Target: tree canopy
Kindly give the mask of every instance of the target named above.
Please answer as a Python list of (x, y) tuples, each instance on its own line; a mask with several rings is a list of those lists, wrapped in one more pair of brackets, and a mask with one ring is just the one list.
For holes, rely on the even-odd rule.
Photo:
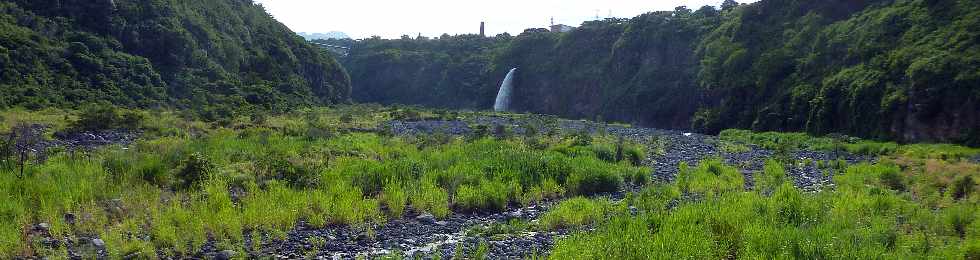
[(544, 29), (530, 29), (519, 35), (484, 38), (473, 35), (447, 36), (435, 39), (363, 40), (353, 42), (353, 55), (345, 61), (356, 87), (353, 96), (360, 101), (484, 109), (490, 107), (496, 90), (509, 68), (519, 67), (514, 104), (519, 110), (575, 117), (623, 121), (659, 127), (695, 130), (712, 133), (728, 127), (761, 130), (807, 131), (815, 134), (842, 133), (865, 137), (909, 141), (944, 141), (980, 145), (980, 44), (980, 10), (977, 0), (937, 1), (908, 0), (824, 1), (767, 0), (741, 6), (729, 0), (720, 10), (707, 6), (693, 10), (681, 6), (672, 11), (651, 12), (629, 19), (610, 19), (586, 22), (571, 32), (554, 33)]
[(349, 77), (339, 64), (321, 50), (309, 44), (271, 17), (262, 7), (247, 0), (190, 1), (186, 0), (123, 1), (115, 0), (16, 0), (0, 2), (0, 107), (17, 106), (36, 108), (51, 106), (77, 107), (82, 104), (98, 101), (134, 107), (175, 106), (181, 108), (195, 108), (207, 117), (225, 116), (255, 109), (280, 110), (295, 106), (348, 102), (350, 89)]

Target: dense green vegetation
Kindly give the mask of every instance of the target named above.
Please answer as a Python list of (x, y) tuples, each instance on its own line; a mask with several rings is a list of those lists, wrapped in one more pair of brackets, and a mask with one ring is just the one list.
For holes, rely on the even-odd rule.
[[(980, 171), (977, 164), (958, 160), (898, 158), (885, 160), (876, 164), (858, 164), (835, 176), (836, 189), (816, 193), (802, 193), (788, 181), (784, 168), (767, 162), (765, 184), (749, 191), (742, 189), (742, 174), (725, 174), (737, 170), (716, 161), (704, 162), (697, 167), (682, 171), (691, 178), (680, 178), (675, 182), (650, 186), (621, 203), (637, 207), (637, 215), (628, 215), (624, 210), (601, 219), (595, 231), (582, 232), (559, 241), (550, 256), (554, 259), (662, 259), (685, 258), (710, 259), (917, 259), (921, 258), (974, 259), (980, 256), (980, 200), (975, 181)], [(564, 207), (583, 208), (587, 205), (609, 203), (602, 200), (594, 202), (568, 200), (554, 210), (562, 213), (567, 222), (582, 219), (581, 212), (563, 212)]]
[(350, 40), (330, 40), (325, 42), (343, 46), (354, 45), (354, 50), (351, 56), (342, 60), (345, 66), (350, 67), (351, 77), (358, 79), (356, 90), (352, 94), (353, 99), (360, 102), (415, 104), (436, 107), (461, 108), (483, 108), (488, 97), (492, 100), (497, 90), (486, 86), (498, 77), (490, 72), (494, 49), (510, 40), (511, 36), (503, 35), (493, 38), (487, 38), (476, 35), (463, 35), (451, 36), (445, 35), (439, 38), (429, 39), (424, 37), (413, 39), (405, 37), (398, 40), (386, 40), (378, 38), (370, 38), (354, 42)]
[[(279, 239), (301, 219), (313, 225), (345, 224), (366, 228), (403, 215), (409, 209), (443, 218), (454, 212), (499, 212), (509, 205), (532, 204), (542, 200), (618, 191), (625, 185), (643, 186), (649, 181), (649, 169), (635, 166), (627, 159), (599, 155), (613, 143), (611, 138), (598, 136), (586, 144), (572, 137), (536, 136), (533, 147), (528, 136), (507, 138), (430, 136), (393, 137), (369, 133), (349, 133), (345, 130), (391, 118), (391, 111), (348, 106), (338, 110), (318, 109), (268, 117), (262, 123), (245, 117), (229, 128), (182, 119), (172, 112), (148, 112), (156, 121), (138, 121), (148, 136), (128, 148), (110, 146), (84, 155), (57, 151), (42, 162), (29, 162), (22, 177), (13, 166), (5, 163), (0, 168), (0, 257), (27, 256), (65, 257), (65, 249), (50, 251), (36, 243), (42, 238), (26, 235), (35, 223), (48, 223), (54, 237), (98, 236), (105, 241), (113, 258), (135, 254), (154, 258), (158, 249), (166, 256), (185, 256), (195, 253), (208, 238), (215, 239), (220, 247), (243, 251), (245, 234), (266, 234)], [(94, 119), (137, 113), (102, 108), (75, 113), (70, 111), (25, 112), (11, 111), (3, 114), (4, 124), (20, 124), (52, 113), (75, 121), (63, 127), (87, 126)], [(66, 214), (77, 216), (72, 223), (65, 219)]]
[[(59, 131), (115, 128), (144, 130), (145, 136), (129, 147), (111, 146), (88, 152), (68, 152), (55, 148), (44, 158), (30, 158), (22, 176), (12, 154), (0, 152), (0, 256), (66, 257), (65, 250), (42, 246), (43, 237), (32, 231), (38, 223), (47, 223), (47, 231), (56, 237), (98, 237), (104, 241), (111, 257), (189, 256), (199, 251), (206, 241), (215, 241), (218, 248), (253, 253), (261, 244), (284, 238), (300, 219), (317, 228), (340, 223), (365, 231), (411, 212), (429, 213), (438, 218), (474, 212), (502, 212), (505, 208), (560, 200), (536, 221), (516, 221), (473, 227), (467, 233), (501, 238), (529, 231), (571, 230), (572, 236), (560, 239), (552, 252), (540, 253), (556, 259), (743, 258), (976, 258), (980, 236), (977, 149), (941, 144), (902, 145), (791, 133), (757, 133), (741, 130), (725, 130), (718, 145), (744, 146), (755, 145), (775, 150), (848, 150), (881, 157), (873, 164), (842, 165), (825, 169), (837, 186), (808, 194), (795, 188), (786, 173), (802, 164), (773, 157), (753, 179), (750, 191), (740, 169), (713, 158), (694, 165), (681, 164), (674, 182), (650, 183), (650, 171), (635, 158), (646, 158), (644, 146), (597, 133), (494, 134), (397, 136), (356, 130), (397, 117), (436, 117), (447, 112), (359, 105), (301, 110), (281, 115), (240, 117), (225, 123), (208, 123), (184, 118), (175, 112), (131, 110), (94, 106), (79, 111), (52, 109), (40, 111), (9, 110), (0, 113), (0, 133), (26, 123), (44, 123)], [(618, 200), (595, 196), (626, 190), (626, 199)], [(481, 113), (457, 113), (441, 116), (466, 119)], [(485, 254), (489, 247), (485, 245), (465, 254)]]
[(861, 137), (902, 141), (939, 141), (980, 145), (980, 94), (975, 86), (980, 85), (980, 34), (973, 28), (980, 27), (980, 5), (974, 0), (933, 1), (917, 0), (821, 1), (768, 0), (741, 6), (727, 5), (721, 11), (707, 6), (694, 11), (681, 6), (674, 11), (647, 13), (634, 18), (591, 21), (568, 33), (552, 33), (542, 29), (530, 29), (519, 35), (482, 38), (473, 34), (435, 39), (369, 39), (353, 42), (354, 52), (345, 62), (357, 87), (355, 99), (368, 102), (418, 104), (443, 107), (489, 108), (503, 76), (510, 68), (519, 67), (514, 105), (517, 110), (584, 118), (635, 122), (658, 127), (690, 129), (713, 133), (728, 128), (808, 132), (814, 134), (842, 133)]
[(241, 0), (199, 1), (170, 0), (152, 1), (58, 1), (16, 0), (0, 2), (0, 107), (25, 107), (31, 109), (53, 107), (76, 107), (96, 101), (131, 107), (167, 107), (194, 108), (206, 119), (227, 118), (257, 110), (281, 111), (291, 107), (348, 102), (350, 90), (349, 78), (338, 63), (273, 19), (260, 5)]

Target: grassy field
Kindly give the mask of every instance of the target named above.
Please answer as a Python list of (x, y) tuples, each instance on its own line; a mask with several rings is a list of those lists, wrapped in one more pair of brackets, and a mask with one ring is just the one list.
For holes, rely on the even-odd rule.
[[(980, 259), (980, 195), (976, 190), (980, 167), (972, 158), (978, 154), (976, 149), (940, 144), (920, 144), (906, 145), (860, 141), (840, 145), (849, 151), (883, 156), (878, 162), (852, 165), (833, 177), (837, 188), (816, 193), (803, 193), (788, 182), (783, 163), (772, 160), (766, 163), (765, 171), (756, 176), (755, 190), (744, 190), (742, 175), (734, 168), (715, 160), (704, 161), (695, 167), (681, 166), (681, 173), (675, 182), (654, 184), (622, 201), (618, 207), (630, 206), (638, 209), (634, 216), (622, 211), (600, 219), (595, 231), (581, 232), (558, 242), (550, 257), (554, 259), (924, 259)], [(803, 134), (753, 133), (742, 131), (725, 131), (722, 140), (741, 141), (777, 149), (782, 146), (801, 148), (829, 149), (830, 138), (814, 138)], [(558, 206), (555, 212), (564, 212), (565, 207), (586, 208), (580, 205), (608, 204), (602, 199), (594, 202), (569, 200)], [(565, 219), (548, 223), (580, 223), (583, 216), (573, 211), (562, 214)]]
[[(211, 124), (181, 118), (177, 113), (136, 111), (148, 118), (142, 126), (147, 136), (129, 147), (113, 146), (90, 152), (55, 152), (43, 162), (28, 162), (23, 177), (10, 162), (0, 169), (0, 258), (19, 256), (43, 256), (64, 257), (65, 251), (46, 251), (29, 231), (36, 223), (47, 223), (53, 237), (99, 237), (104, 240), (112, 257), (133, 256), (153, 257), (159, 249), (169, 256), (187, 255), (198, 250), (208, 238), (217, 240), (219, 247), (240, 250), (246, 246), (242, 235), (251, 233), (280, 238), (301, 219), (315, 226), (344, 224), (365, 228), (401, 216), (409, 208), (442, 218), (454, 212), (498, 212), (510, 205), (531, 204), (541, 200), (619, 191), (623, 185), (645, 185), (650, 170), (636, 166), (631, 158), (615, 158), (613, 139), (598, 137), (586, 143), (573, 138), (538, 136), (517, 138), (465, 137), (436, 136), (396, 137), (372, 133), (357, 133), (347, 130), (377, 125), (399, 111), (347, 107), (338, 109), (319, 109), (278, 116)], [(12, 110), (2, 115), (12, 124), (25, 123), (30, 118), (77, 118), (79, 113), (64, 111), (59, 115), (36, 117)], [(60, 131), (78, 124), (62, 122), (54, 127)], [(634, 146), (631, 153), (643, 153)]]
[[(846, 166), (834, 176), (836, 187), (812, 194), (795, 189), (785, 171), (793, 165), (773, 158), (756, 177), (754, 190), (746, 190), (740, 169), (713, 158), (694, 165), (681, 165), (675, 182), (650, 184), (650, 168), (639, 165), (646, 152), (643, 145), (618, 140), (602, 134), (533, 134), (490, 137), (488, 133), (456, 137), (440, 134), (421, 136), (393, 136), (384, 132), (363, 131), (390, 119), (469, 119), (481, 114), (358, 105), (305, 110), (283, 115), (264, 115), (205, 123), (173, 111), (31, 111), (15, 110), (0, 112), (0, 134), (26, 123), (47, 124), (54, 131), (81, 129), (96, 123), (116, 128), (138, 128), (144, 137), (130, 146), (110, 146), (87, 152), (52, 151), (43, 161), (29, 160), (20, 175), (18, 159), (8, 151), (0, 162), (0, 258), (27, 257), (67, 258), (65, 249), (49, 250), (32, 228), (43, 222), (53, 237), (98, 237), (104, 240), (111, 257), (187, 256), (199, 250), (209, 238), (220, 248), (242, 252), (259, 245), (245, 236), (281, 240), (301, 219), (315, 226), (341, 224), (366, 230), (413, 210), (444, 218), (452, 214), (503, 211), (509, 206), (528, 205), (547, 200), (563, 200), (534, 223), (507, 223), (476, 232), (500, 234), (529, 230), (579, 230), (559, 241), (548, 257), (556, 259), (618, 259), (711, 258), (788, 259), (865, 258), (907, 259), (912, 258), (977, 259), (980, 255), (980, 195), (976, 190), (980, 167), (973, 159), (976, 149), (940, 144), (903, 145), (836, 138), (819, 138), (798, 134), (762, 133), (732, 130), (722, 133), (722, 147), (735, 152), (753, 144), (775, 150), (842, 150), (881, 157), (878, 162)], [(634, 189), (621, 202), (593, 195)], [(144, 118), (136, 127), (126, 122), (131, 118)]]

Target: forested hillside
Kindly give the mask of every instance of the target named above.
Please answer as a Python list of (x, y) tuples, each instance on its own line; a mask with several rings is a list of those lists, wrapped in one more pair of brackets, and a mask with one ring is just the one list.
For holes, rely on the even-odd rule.
[(841, 133), (865, 137), (907, 141), (946, 141), (979, 145), (980, 137), (980, 30), (980, 0), (912, 0), (824, 1), (766, 0), (748, 5), (725, 4), (720, 10), (708, 6), (696, 10), (680, 7), (671, 12), (653, 12), (629, 19), (611, 19), (587, 22), (569, 33), (552, 33), (542, 29), (530, 29), (517, 36), (501, 35), (490, 39), (469, 35), (432, 39), (362, 40), (355, 43), (352, 56), (344, 61), (353, 78), (355, 100), (368, 102), (418, 104), (446, 107), (490, 108), (498, 85), (509, 68), (518, 67), (515, 105), (518, 110), (567, 116), (631, 122), (658, 127), (689, 129), (712, 133), (729, 127), (762, 130), (807, 131), (816, 134)]
[(0, 107), (21, 106), (29, 108), (40, 108), (52, 106), (72, 107), (95, 101), (105, 101), (124, 106), (137, 107), (174, 106), (180, 108), (194, 108), (207, 118), (223, 117), (258, 109), (273, 111), (295, 106), (340, 103), (349, 100), (350, 85), (348, 75), (338, 63), (276, 21), (260, 6), (249, 0), (156, 0), (152, 1), (118, 0), (6, 0), (0, 2)]

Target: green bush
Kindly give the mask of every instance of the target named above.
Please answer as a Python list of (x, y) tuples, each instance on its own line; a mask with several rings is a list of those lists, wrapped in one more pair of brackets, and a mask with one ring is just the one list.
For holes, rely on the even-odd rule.
[(622, 177), (610, 172), (604, 172), (592, 170), (586, 170), (582, 171), (577, 171), (571, 174), (568, 178), (565, 186), (575, 194), (580, 195), (588, 195), (592, 194), (613, 192), (617, 191), (623, 182)]
[(78, 120), (70, 123), (70, 128), (76, 131), (93, 131), (119, 129), (136, 130), (141, 128), (146, 116), (140, 112), (120, 109), (110, 105), (103, 105), (97, 104), (87, 106), (82, 110)]
[(384, 185), (381, 201), (388, 209), (392, 217), (400, 218), (404, 212), (405, 207), (408, 201), (408, 197), (402, 185), (398, 183), (393, 182), (389, 182)]
[(772, 208), (775, 210), (777, 218), (780, 222), (785, 224), (799, 226), (804, 224), (811, 220), (810, 212), (807, 210), (804, 199), (804, 195), (790, 183), (784, 183), (777, 189), (771, 198)]
[(683, 163), (679, 166), (679, 170), (677, 178), (678, 184), (682, 192), (703, 194), (709, 196), (716, 196), (725, 193), (744, 190), (744, 177), (736, 168), (726, 165), (718, 158), (701, 161), (696, 169), (690, 169), (687, 165)]
[(594, 200), (582, 197), (577, 197), (563, 201), (541, 216), (540, 222), (543, 227), (549, 230), (554, 230), (592, 226), (600, 223), (612, 215), (621, 211), (610, 201), (603, 199)]
[(769, 193), (774, 191), (783, 185), (788, 180), (782, 163), (770, 159), (765, 162), (763, 171), (760, 174), (756, 175), (755, 182), (755, 190), (765, 193)]
[(0, 137), (0, 168), (13, 168), (15, 164), (13, 158), (16, 153), (14, 146), (14, 141), (9, 138), (5, 134)]
[(211, 174), (215, 168), (214, 164), (206, 157), (200, 153), (193, 153), (186, 158), (182, 163), (180, 168), (175, 175), (177, 183), (176, 182), (177, 187), (184, 189), (190, 189), (198, 186), (205, 180), (211, 176)]
[(292, 157), (282, 152), (274, 151), (270, 151), (259, 158), (256, 162), (256, 167), (261, 171), (260, 176), (264, 178), (271, 178), (281, 180), (292, 187), (297, 188), (308, 188), (317, 186), (319, 182), (319, 174), (318, 167), (295, 157)]
[(495, 181), (483, 180), (478, 186), (461, 185), (456, 191), (454, 205), (463, 212), (484, 211), (494, 212), (506, 209), (507, 204), (509, 200), (507, 185)]
[(964, 175), (955, 179), (952, 185), (952, 197), (957, 200), (965, 198), (975, 191), (976, 183), (974, 179), (971, 175)]
[(975, 208), (965, 205), (956, 205), (954, 206), (943, 210), (944, 220), (951, 234), (960, 238), (965, 238), (969, 227), (976, 221), (978, 213)]
[(438, 218), (445, 218), (450, 214), (449, 205), (449, 196), (447, 192), (433, 183), (424, 180), (411, 198), (412, 205), (415, 209), (430, 213), (431, 214)]
[(680, 198), (681, 194), (678, 188), (674, 185), (667, 185), (661, 184), (648, 187), (635, 194), (631, 194), (628, 200), (630, 204), (642, 212), (659, 212), (668, 210), (670, 205)]
[(906, 185), (904, 181), (904, 178), (898, 170), (894, 169), (895, 170), (882, 171), (879, 176), (879, 179), (882, 184), (890, 189), (898, 191), (906, 191)]

